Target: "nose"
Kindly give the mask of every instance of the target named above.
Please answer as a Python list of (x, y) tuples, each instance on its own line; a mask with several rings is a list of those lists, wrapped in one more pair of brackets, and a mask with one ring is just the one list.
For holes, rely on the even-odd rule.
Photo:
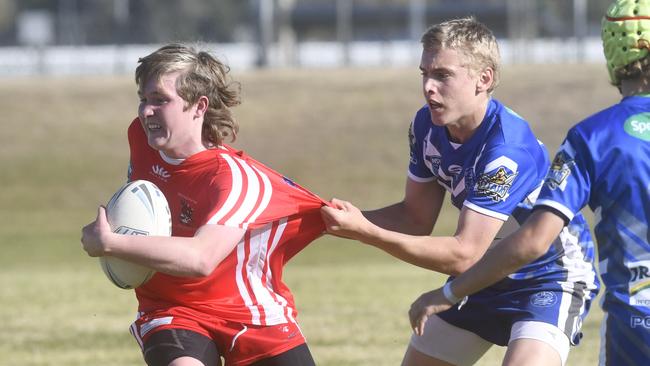
[(149, 104), (145, 102), (141, 102), (139, 106), (139, 114), (144, 117), (150, 116), (153, 115), (153, 107)]
[(423, 82), (423, 88), (425, 95), (429, 95), (436, 94), (437, 90), (437, 86), (435, 81), (433, 78), (429, 78), (425, 77), (422, 82)]

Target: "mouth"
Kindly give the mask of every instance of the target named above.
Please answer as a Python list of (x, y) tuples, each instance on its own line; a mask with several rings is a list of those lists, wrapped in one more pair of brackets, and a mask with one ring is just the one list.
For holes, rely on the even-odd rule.
[(428, 105), (430, 110), (438, 110), (443, 108), (443, 105), (440, 103), (433, 101), (428, 101)]
[(148, 122), (145, 124), (147, 131), (152, 132), (156, 132), (162, 130), (162, 126), (159, 124), (152, 122)]

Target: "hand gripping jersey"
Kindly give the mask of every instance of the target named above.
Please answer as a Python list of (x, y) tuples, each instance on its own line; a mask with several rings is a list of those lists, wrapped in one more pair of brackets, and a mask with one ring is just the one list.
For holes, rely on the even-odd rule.
[[(445, 128), (433, 125), (427, 107), (419, 109), (410, 130), (411, 155), (408, 175), (410, 179), (420, 182), (436, 181), (450, 193), (453, 205), (459, 209), (465, 206), (480, 213), (506, 221), (511, 217), (496, 239), (506, 236), (516, 229), (529, 215), (540, 189), (549, 165), (548, 157), (545, 149), (535, 137), (525, 121), (493, 98), (489, 103), (484, 119), (472, 137), (462, 145), (451, 142)], [(581, 215), (577, 215), (568, 227), (564, 230), (545, 255), (510, 275), (510, 279), (542, 279), (546, 281), (576, 281), (586, 283), (585, 289), (596, 289), (597, 281), (592, 265), (594, 250), (586, 223)]]
[(198, 228), (206, 224), (216, 224), (247, 229), (244, 237), (232, 252), (216, 268), (209, 276), (198, 278), (179, 277), (158, 273), (148, 282), (135, 290), (139, 303), (139, 312), (147, 312), (173, 306), (188, 307), (207, 315), (245, 324), (272, 325), (287, 323), (295, 318), (296, 312), (292, 295), (282, 280), (282, 270), (285, 263), (308, 244), (324, 232), (319, 208), (325, 204), (320, 198), (260, 163), (242, 153), (225, 146), (200, 152), (182, 161), (173, 161), (148, 145), (145, 133), (137, 118), (128, 129), (131, 157), (130, 180), (145, 179), (154, 182), (165, 195), (169, 203), (172, 217), (172, 236), (192, 237)]
[[(601, 276), (606, 288), (602, 309), (608, 312), (606, 344), (608, 348), (613, 347), (620, 353), (614, 360), (620, 360), (621, 364), (648, 364), (650, 357), (650, 124), (650, 98), (641, 96), (625, 97), (621, 102), (586, 119), (572, 128), (560, 148), (552, 164), (537, 204), (554, 208), (570, 220), (587, 204), (595, 213), (596, 224), (594, 230), (598, 244)], [(610, 364), (610, 350), (608, 349), (608, 364)], [(631, 358), (634, 353), (639, 359)]]

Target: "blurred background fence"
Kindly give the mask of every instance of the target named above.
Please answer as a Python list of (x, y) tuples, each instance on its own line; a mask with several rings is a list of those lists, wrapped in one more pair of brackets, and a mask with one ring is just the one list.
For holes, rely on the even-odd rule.
[(505, 63), (521, 63), (601, 62), (603, 58), (599, 38), (600, 19), (610, 0), (181, 0), (0, 0), (0, 76), (95, 74), (116, 74), (131, 73), (137, 59), (163, 43), (172, 41), (199, 42), (207, 45), (235, 69), (274, 67), (406, 66), (415, 65), (419, 57), (419, 37), (428, 25), (452, 18), (473, 15), (492, 29), (500, 42)]

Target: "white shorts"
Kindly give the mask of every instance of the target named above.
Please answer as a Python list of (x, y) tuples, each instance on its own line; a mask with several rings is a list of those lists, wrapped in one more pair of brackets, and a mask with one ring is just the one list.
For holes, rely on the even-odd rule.
[[(474, 365), (486, 353), (493, 344), (473, 333), (464, 329), (451, 325), (433, 314), (428, 320), (425, 327), (423, 336), (412, 335), (410, 346), (424, 354), (457, 365)], [(557, 351), (564, 366), (566, 362), (570, 347), (569, 339), (560, 329), (550, 324), (536, 321), (520, 321), (513, 325), (509, 342), (519, 339), (533, 339), (541, 341), (549, 345)]]

